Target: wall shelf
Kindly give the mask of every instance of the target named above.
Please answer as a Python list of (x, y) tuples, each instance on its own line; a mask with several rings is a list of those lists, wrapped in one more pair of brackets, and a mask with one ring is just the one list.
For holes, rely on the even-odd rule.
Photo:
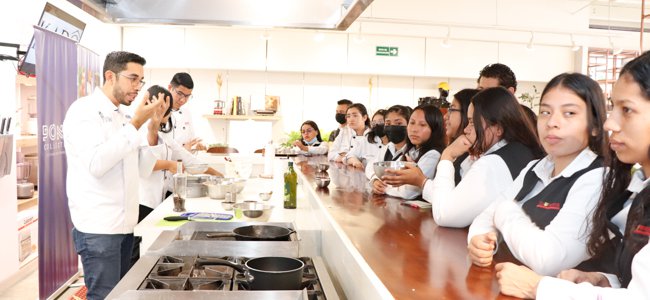
[(272, 115), (268, 116), (264, 115), (203, 115), (203, 117), (207, 119), (226, 120), (243, 120), (266, 121), (277, 121), (281, 119), (281, 117), (280, 116)]
[(33, 197), (28, 199), (18, 199), (17, 202), (18, 211), (21, 211), (38, 205), (38, 193), (36, 190)]
[(36, 147), (37, 145), (37, 136), (35, 135), (23, 135), (16, 137), (15, 141), (16, 143), (16, 147), (21, 147), (19, 148), (26, 147)]

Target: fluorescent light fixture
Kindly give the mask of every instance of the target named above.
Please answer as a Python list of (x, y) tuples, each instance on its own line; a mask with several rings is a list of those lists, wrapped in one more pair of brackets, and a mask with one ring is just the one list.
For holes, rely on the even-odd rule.
[(450, 27), (448, 27), (447, 34), (445, 38), (441, 43), (441, 46), (445, 48), (449, 48), (451, 47), (450, 40)]
[(535, 33), (531, 32), (531, 36), (529, 41), (527, 45), (526, 46), (527, 50), (532, 51), (534, 50), (534, 42), (533, 44), (534, 38), (534, 34)]

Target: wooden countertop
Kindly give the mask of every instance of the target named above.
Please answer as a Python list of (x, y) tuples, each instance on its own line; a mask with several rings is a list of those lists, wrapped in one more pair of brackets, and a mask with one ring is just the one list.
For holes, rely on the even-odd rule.
[[(457, 229), (438, 227), (433, 220), (431, 211), (400, 205), (402, 199), (372, 194), (365, 189), (367, 182), (364, 172), (331, 162), (328, 172), (332, 182), (327, 189), (316, 189), (316, 194), (329, 214), (339, 225), (366, 262), (395, 299), (515, 299), (500, 294), (493, 267), (483, 268), (472, 265), (467, 256), (466, 238), (468, 229)], [(315, 188), (315, 168), (314, 157), (296, 161), (304, 178), (303, 185), (310, 185)], [(515, 261), (505, 247), (495, 258), (496, 262)]]

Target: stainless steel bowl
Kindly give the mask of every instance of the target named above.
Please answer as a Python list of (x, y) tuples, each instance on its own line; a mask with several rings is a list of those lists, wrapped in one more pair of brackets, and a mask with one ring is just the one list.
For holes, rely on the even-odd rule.
[(264, 216), (267, 218), (270, 214), (272, 207), (271, 205), (264, 204), (253, 201), (246, 201), (242, 203), (238, 203), (233, 206), (237, 215), (239, 211), (246, 217), (251, 219), (255, 218), (260, 218)]
[(197, 174), (203, 174), (208, 169), (208, 165), (204, 163), (199, 163), (195, 164), (191, 164), (184, 166), (187, 173), (194, 175)]
[(380, 162), (376, 162), (373, 164), (373, 168), (376, 176), (380, 178), (385, 175), (385, 170), (387, 169), (398, 170), (403, 168), (408, 165), (411, 166), (415, 166), (417, 165), (413, 162), (399, 161), (384, 161)]
[(318, 177), (314, 180), (316, 180), (316, 183), (317, 187), (322, 188), (324, 188), (328, 186), (330, 182), (330, 178), (328, 177)]
[(260, 191), (259, 196), (262, 201), (268, 201), (271, 197), (273, 192), (271, 191), (269, 192), (261, 192)]
[(224, 180), (227, 180), (233, 184), (236, 188), (236, 193), (241, 193), (244, 188), (246, 184), (246, 179), (242, 178), (224, 178)]
[(222, 201), (221, 204), (223, 209), (227, 211), (229, 211), (233, 210), (233, 206), (235, 205), (235, 202)]
[(187, 186), (187, 193), (186, 197), (189, 198), (197, 198), (206, 196), (207, 188), (204, 184), (200, 183), (188, 183)]
[(215, 177), (211, 177), (207, 182), (203, 183), (208, 189), (208, 196), (213, 199), (225, 199), (225, 194), (231, 190), (232, 182), (226, 179)]

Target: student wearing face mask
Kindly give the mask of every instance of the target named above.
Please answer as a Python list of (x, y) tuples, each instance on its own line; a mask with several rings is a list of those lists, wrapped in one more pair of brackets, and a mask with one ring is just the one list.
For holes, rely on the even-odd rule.
[(346, 156), (345, 163), (354, 167), (362, 169), (368, 161), (376, 161), (376, 156), (379, 151), (387, 145), (388, 139), (384, 131), (384, 126), (386, 110), (381, 109), (374, 113), (372, 118), (370, 131), (366, 135), (366, 139), (360, 143), (358, 147), (353, 148)]
[(314, 121), (309, 120), (304, 122), (301, 126), (301, 131), (302, 139), (294, 142), (293, 146), (297, 147), (301, 150), (301, 154), (306, 155), (317, 155), (326, 154), (328, 151), (328, 147), (327, 143), (323, 142), (321, 136), (320, 131), (317, 125)]
[(335, 118), (336, 122), (339, 124), (339, 128), (331, 132), (329, 138), (329, 142), (334, 142), (337, 136), (338, 136), (342, 133), (347, 133), (347, 124), (346, 115), (347, 109), (354, 103), (347, 99), (342, 99), (337, 102)]
[[(432, 213), (435, 221), (439, 226), (454, 227), (466, 227), (510, 185), (524, 167), (532, 160), (543, 156), (543, 151), (531, 125), (514, 96), (502, 87), (484, 89), (474, 96), (468, 109), (469, 124), (464, 131), (464, 135), (459, 137), (444, 150), (437, 166), (435, 179), (430, 180), (417, 168), (408, 167), (403, 170), (387, 171), (391, 176), (384, 175), (382, 179), (389, 184), (409, 184), (421, 186), (423, 190), (423, 198), (432, 203)], [(456, 184), (454, 178), (455, 168), (453, 162), (465, 152), (470, 154), (460, 165), (465, 171), (460, 182)]]
[[(400, 153), (392, 157), (386, 151), (383, 159), (392, 160), (399, 160), (415, 162), (419, 170), (428, 178), (433, 178), (435, 174), (436, 166), (445, 147), (445, 133), (443, 125), (443, 116), (439, 109), (431, 105), (420, 105), (414, 109), (409, 118), (408, 126), (389, 126), (388, 133), (392, 142), (401, 139), (405, 145), (405, 149)], [(388, 184), (384, 179), (388, 176), (381, 178), (374, 177), (371, 182), (373, 193), (384, 194), (405, 199), (413, 199), (422, 194), (422, 188), (416, 185), (397, 183)], [(390, 113), (391, 124), (402, 124), (401, 116), (396, 116)]]
[(364, 135), (370, 131), (370, 122), (366, 108), (362, 103), (354, 103), (346, 110), (347, 132), (342, 129), (340, 134), (339, 134), (330, 148), (328, 155), (328, 159), (337, 162), (345, 163), (346, 156), (353, 148), (358, 147), (363, 141)]
[(406, 128), (410, 115), (411, 110), (408, 107), (400, 105), (394, 105), (386, 110), (383, 129), (388, 142), (386, 146), (378, 150), (378, 154), (374, 156), (372, 160), (368, 159), (365, 170), (366, 176), (371, 181), (370, 184), (372, 188), (372, 180), (377, 178), (375, 175), (373, 164), (379, 161), (387, 161), (398, 160), (403, 157), (406, 152), (407, 143), (406, 138)]

